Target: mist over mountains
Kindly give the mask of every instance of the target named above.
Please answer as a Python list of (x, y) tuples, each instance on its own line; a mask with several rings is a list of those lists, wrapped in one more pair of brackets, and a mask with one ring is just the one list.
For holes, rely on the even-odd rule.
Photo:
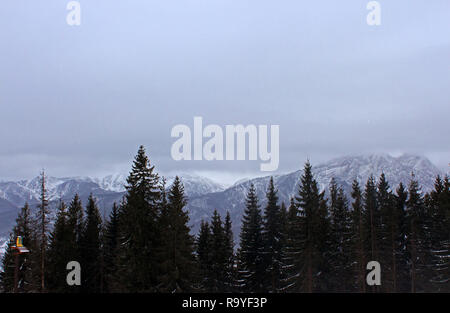
[[(321, 190), (326, 189), (332, 177), (348, 192), (354, 179), (358, 180), (362, 187), (371, 174), (377, 179), (381, 173), (385, 174), (393, 191), (401, 181), (406, 185), (410, 181), (412, 172), (419, 182), (424, 193), (433, 188), (435, 177), (444, 174), (426, 158), (414, 155), (403, 155), (397, 158), (386, 154), (372, 154), (374, 155), (340, 157), (313, 167), (313, 172)], [(232, 219), (235, 238), (238, 239), (242, 215), (245, 204), (245, 196), (250, 185), (254, 183), (262, 209), (265, 203), (265, 193), (269, 182), (270, 176), (241, 180), (228, 188), (208, 178), (189, 174), (180, 174), (189, 201), (186, 209), (189, 213), (193, 232), (196, 233), (202, 219), (208, 220), (216, 208), (222, 217), (229, 211)], [(47, 186), (51, 208), (55, 208), (60, 198), (68, 204), (77, 192), (84, 204), (91, 193), (96, 197), (99, 209), (103, 217), (107, 217), (114, 202), (120, 202), (125, 193), (126, 175), (113, 174), (102, 178), (76, 177), (59, 178), (47, 177)], [(27, 202), (33, 207), (38, 206), (40, 189), (40, 178), (36, 177), (29, 180), (22, 180), (14, 182), (0, 182), (0, 247), (11, 230), (19, 209)], [(279, 200), (289, 204), (289, 199), (296, 194), (300, 178), (304, 170), (298, 170), (291, 173), (273, 176), (278, 192)], [(167, 187), (171, 184), (173, 177), (167, 177)]]

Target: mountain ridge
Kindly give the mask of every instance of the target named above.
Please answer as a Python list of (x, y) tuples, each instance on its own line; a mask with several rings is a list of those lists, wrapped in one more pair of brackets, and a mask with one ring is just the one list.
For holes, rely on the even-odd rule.
[[(376, 180), (382, 172), (384, 173), (393, 191), (401, 181), (407, 185), (413, 173), (425, 192), (432, 189), (437, 175), (446, 175), (424, 157), (407, 154), (396, 157), (385, 154), (374, 154), (366, 155), (358, 155), (338, 157), (312, 167), (313, 173), (321, 191), (326, 189), (333, 176), (348, 194), (353, 180), (357, 178), (362, 189), (368, 176), (372, 174)], [(245, 207), (245, 197), (250, 184), (254, 183), (262, 209), (265, 203), (265, 193), (271, 175), (242, 180), (239, 180), (228, 188), (205, 177), (185, 173), (179, 175), (182, 179), (189, 200), (186, 209), (189, 213), (192, 232), (196, 234), (201, 220), (209, 220), (215, 208), (223, 218), (228, 210), (232, 219), (235, 238), (237, 241), (241, 224), (242, 213)], [(112, 174), (101, 178), (79, 177), (71, 177), (61, 178), (49, 177), (47, 183), (50, 193), (53, 206), (56, 207), (56, 200), (61, 198), (68, 203), (75, 193), (79, 194), (84, 204), (91, 191), (94, 194), (103, 217), (107, 217), (114, 201), (119, 203), (125, 194), (124, 184), (126, 176), (118, 174)], [(37, 205), (39, 197), (39, 176), (29, 180), (21, 180), (17, 182), (0, 182), (0, 237), (6, 238), (11, 229), (19, 209), (27, 201), (32, 207)], [(300, 169), (286, 174), (273, 175), (280, 201), (288, 205), (290, 197), (296, 194), (300, 177), (304, 171)], [(173, 177), (168, 179), (167, 186), (171, 183)]]

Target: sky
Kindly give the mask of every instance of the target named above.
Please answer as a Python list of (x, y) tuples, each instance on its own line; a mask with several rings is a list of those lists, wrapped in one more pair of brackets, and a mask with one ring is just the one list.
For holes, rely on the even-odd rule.
[(365, 153), (416, 154), (425, 156), (443, 170), (447, 170), (450, 159), (450, 31), (450, 0), (381, 0), (381, 26), (368, 26), (366, 0), (341, 1), (255, 0), (81, 0), (81, 26), (69, 26), (66, 21), (68, 0), (6, 0), (0, 6), (0, 180), (32, 178), (44, 168), (50, 176), (101, 176), (118, 172), (128, 172), (139, 145), (144, 145), (156, 170), (163, 173), (184, 172), (202, 173), (210, 177), (229, 182), (239, 178), (267, 174), (260, 172), (260, 161), (174, 161), (169, 153), (176, 138), (171, 138), (171, 129), (178, 124), (193, 126), (193, 116), (202, 116), (204, 124), (280, 125), (280, 161), (277, 174), (299, 169), (308, 157), (314, 165), (339, 156)]

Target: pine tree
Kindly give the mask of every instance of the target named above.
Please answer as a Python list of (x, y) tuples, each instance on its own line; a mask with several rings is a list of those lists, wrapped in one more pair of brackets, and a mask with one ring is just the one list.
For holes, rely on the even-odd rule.
[(15, 264), (15, 251), (12, 247), (15, 245), (16, 237), (14, 233), (10, 233), (9, 239), (2, 261), (2, 266), (3, 270), (0, 274), (0, 290), (4, 293), (10, 293), (14, 292), (15, 276), (14, 278)]
[(426, 197), (426, 206), (429, 213), (431, 231), (429, 232), (430, 238), (430, 288), (435, 292), (450, 292), (450, 194), (448, 176), (443, 180), (438, 176), (435, 181), (434, 190), (429, 193)]
[(304, 272), (299, 272), (299, 277), (302, 281), (299, 285), (301, 291), (310, 292), (328, 290), (327, 273), (332, 270), (328, 261), (326, 253), (330, 243), (329, 234), (329, 225), (327, 207), (323, 192), (319, 193), (317, 182), (314, 178), (312, 172), (312, 167), (308, 160), (305, 165), (299, 188), (298, 195), (296, 198), (296, 205), (300, 210), (300, 214), (303, 218), (302, 229), (304, 232), (305, 240), (300, 259), (299, 270), (304, 268)]
[(31, 210), (27, 202), (19, 213), (16, 220), (16, 224), (11, 235), (3, 260), (3, 267), (4, 271), (1, 275), (0, 284), (4, 292), (13, 292), (14, 288), (14, 279), (16, 251), (11, 248), (16, 244), (17, 237), (21, 235), (23, 245), (31, 252), (24, 254), (18, 256), (18, 281), (17, 292), (31, 292), (36, 290), (32, 274), (33, 270), (32, 254), (36, 252), (36, 239), (33, 232), (32, 225), (32, 217)]
[(284, 252), (284, 247), (286, 244), (287, 225), (288, 221), (288, 210), (285, 204), (285, 202), (282, 202), (280, 208), (280, 227), (281, 231), (280, 233), (281, 237), (280, 242), (282, 249), (282, 259), (284, 259), (283, 250)]
[(127, 179), (125, 203), (121, 208), (119, 215), (121, 235), (120, 236), (120, 255), (118, 261), (118, 277), (120, 277), (120, 287), (121, 291), (135, 292), (148, 292), (157, 290), (158, 279), (159, 263), (158, 257), (159, 243), (162, 239), (160, 236), (160, 230), (157, 221), (159, 217), (159, 208), (160, 194), (159, 177), (154, 171), (154, 166), (151, 166), (143, 146), (140, 147), (133, 163), (132, 169)]
[[(364, 229), (366, 230), (365, 239), (367, 240), (366, 245), (367, 253), (368, 261), (375, 261), (380, 262), (380, 227), (380, 215), (379, 208), (377, 200), (377, 192), (374, 178), (371, 175), (367, 180), (363, 196), (364, 208), (365, 217), (364, 215), (365, 226)], [(373, 286), (371, 287), (367, 287), (367, 290), (373, 291), (379, 291), (379, 286)]]
[(393, 260), (396, 270), (395, 269), (396, 282), (394, 286), (394, 292), (406, 292), (410, 291), (407, 251), (407, 231), (406, 208), (406, 203), (408, 196), (408, 194), (403, 184), (400, 183), (396, 190), (396, 193), (394, 198), (395, 208), (392, 224), (392, 237), (395, 238), (391, 241), (394, 245), (392, 251), (394, 251)]
[(396, 244), (398, 241), (398, 220), (394, 204), (394, 198), (389, 185), (383, 172), (380, 176), (377, 186), (377, 203), (380, 216), (379, 232), (379, 260), (380, 264), (383, 264), (382, 280), (383, 282), (382, 287), (384, 292), (395, 292), (397, 288), (397, 263), (396, 259), (397, 255), (397, 249)]
[(86, 217), (81, 238), (81, 266), (83, 270), (82, 281), (82, 288), (83, 292), (94, 293), (100, 292), (101, 282), (101, 236), (102, 220), (95, 200), (92, 194), (88, 197), (88, 202), (86, 208)]
[(303, 250), (305, 241), (306, 239), (304, 229), (304, 216), (300, 215), (298, 208), (293, 197), (290, 200), (290, 205), (286, 214), (286, 219), (283, 250), (283, 265), (281, 270), (282, 284), (279, 292), (297, 292), (301, 290), (301, 278), (302, 271), (300, 257)]
[(47, 268), (48, 284), (48, 290), (51, 292), (61, 293), (66, 292), (70, 292), (72, 287), (69, 287), (66, 282), (67, 271), (66, 268), (68, 262), (72, 261), (69, 256), (71, 255), (73, 247), (70, 245), (72, 234), (68, 226), (68, 219), (66, 207), (63, 201), (60, 201), (57, 214), (57, 218), (53, 230), (50, 235), (50, 241), (48, 255), (48, 264)]
[(239, 268), (239, 286), (247, 292), (260, 292), (264, 291), (263, 282), (264, 274), (264, 269), (262, 265), (264, 248), (263, 244), (262, 225), (262, 219), (255, 188), (253, 184), (251, 184), (246, 197), (246, 208), (244, 212), (240, 237), (241, 246), (239, 252), (239, 260), (238, 264)]
[(41, 174), (41, 186), (40, 203), (38, 207), (36, 223), (37, 228), (39, 251), (40, 278), (40, 292), (46, 292), (45, 280), (46, 252), (48, 244), (48, 230), (49, 220), (48, 216), (49, 214), (47, 193), (46, 184), (46, 178), (44, 170)]
[(116, 287), (116, 267), (117, 257), (119, 249), (119, 209), (116, 203), (114, 202), (111, 212), (109, 216), (109, 220), (106, 222), (103, 239), (103, 260), (104, 266), (103, 271), (104, 277), (103, 275), (104, 292), (110, 292), (115, 291)]
[(167, 292), (186, 292), (191, 291), (195, 288), (194, 281), (196, 273), (194, 251), (194, 239), (190, 234), (190, 229), (188, 225), (189, 218), (188, 213), (183, 210), (187, 202), (184, 192), (184, 188), (178, 176), (174, 180), (168, 196), (168, 201), (167, 210), (163, 211), (161, 215), (161, 224), (165, 226), (164, 234), (163, 249), (164, 253), (162, 259), (164, 260), (162, 273), (160, 280), (159, 290)]
[(352, 184), (352, 189), (351, 196), (353, 200), (351, 213), (352, 217), (352, 249), (353, 253), (351, 255), (354, 260), (355, 286), (355, 290), (358, 292), (366, 292), (366, 281), (365, 277), (366, 273), (366, 259), (365, 238), (366, 234), (364, 218), (365, 215), (361, 190), (358, 181), (354, 180)]
[(332, 178), (330, 185), (330, 195), (331, 201), (330, 205), (331, 223), (331, 242), (330, 261), (333, 269), (331, 273), (329, 288), (333, 291), (344, 292), (348, 292), (353, 289), (352, 276), (352, 272), (351, 268), (352, 264), (351, 253), (351, 216), (348, 209), (348, 202), (346, 197), (342, 188), (337, 186), (336, 181)]
[(235, 271), (234, 266), (235, 262), (234, 249), (234, 243), (232, 227), (232, 223), (230, 214), (227, 210), (227, 212), (224, 224), (225, 238), (225, 257), (226, 261), (225, 268), (225, 291), (230, 292), (234, 291), (235, 287)]
[(280, 212), (280, 208), (278, 204), (278, 200), (277, 191), (274, 186), (273, 177), (271, 177), (266, 195), (267, 200), (267, 204), (264, 211), (263, 226), (264, 256), (263, 265), (266, 273), (265, 277), (266, 285), (264, 289), (273, 293), (278, 291), (280, 287), (280, 283), (282, 263), (282, 228)]
[[(84, 226), (84, 218), (83, 207), (80, 199), (78, 195), (79, 194), (75, 194), (69, 206), (67, 214), (67, 226), (70, 237), (67, 244), (71, 248), (67, 255), (70, 261), (74, 261), (81, 262), (82, 257), (81, 252), (82, 238)], [(78, 290), (78, 287), (73, 287), (72, 290)]]
[(226, 289), (226, 279), (227, 259), (227, 255), (226, 236), (221, 217), (215, 209), (211, 220), (210, 253), (211, 270), (210, 275), (212, 292), (224, 292)]
[(409, 184), (408, 191), (409, 197), (406, 203), (407, 207), (407, 215), (408, 231), (407, 235), (408, 241), (407, 247), (410, 269), (410, 282), (411, 292), (424, 291), (426, 278), (424, 273), (425, 267), (424, 235), (423, 223), (425, 214), (423, 198), (421, 192), (418, 182), (415, 178), (413, 174)]
[(397, 292), (403, 290), (405, 285), (406, 253), (406, 228), (405, 203), (407, 195), (402, 183), (396, 190), (396, 196), (391, 192), (389, 184), (386, 179), (384, 174), (381, 174), (377, 188), (377, 198), (380, 214), (380, 263), (383, 264), (382, 281), (384, 281), (382, 287), (384, 292)]
[(210, 277), (212, 265), (211, 262), (211, 230), (208, 222), (202, 220), (201, 223), (199, 233), (196, 239), (196, 253), (199, 271), (200, 281), (201, 286), (204, 291), (211, 292), (212, 288), (212, 281)]

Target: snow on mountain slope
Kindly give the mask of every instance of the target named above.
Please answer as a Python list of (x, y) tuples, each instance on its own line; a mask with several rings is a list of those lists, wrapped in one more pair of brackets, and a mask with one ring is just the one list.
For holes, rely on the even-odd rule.
[[(326, 189), (332, 177), (348, 192), (351, 187), (352, 181), (356, 178), (363, 187), (369, 175), (373, 174), (376, 179), (384, 172), (393, 190), (401, 182), (407, 185), (413, 172), (425, 192), (432, 189), (436, 175), (442, 174), (427, 158), (411, 155), (406, 155), (395, 157), (383, 154), (340, 157), (313, 167), (313, 172), (321, 190)], [(190, 224), (193, 228), (193, 233), (196, 233), (201, 220), (210, 218), (214, 209), (218, 210), (223, 218), (228, 210), (231, 214), (235, 238), (238, 238), (246, 193), (251, 183), (255, 185), (259, 199), (263, 205), (270, 176), (241, 180), (228, 188), (207, 178), (190, 174), (180, 174), (189, 201), (187, 206), (190, 216)], [(93, 193), (97, 200), (102, 216), (107, 217), (113, 202), (119, 202), (124, 195), (126, 175), (114, 174), (99, 178), (80, 177), (64, 178), (47, 177), (47, 188), (54, 207), (60, 197), (68, 203), (75, 193), (79, 194), (84, 204), (89, 194)], [(0, 237), (7, 238), (17, 215), (19, 208), (27, 201), (35, 208), (39, 200), (40, 184), (39, 176), (29, 180), (24, 180), (16, 182), (0, 182)], [(303, 172), (299, 170), (288, 174), (273, 176), (278, 191), (279, 199), (288, 205), (290, 197), (296, 194), (299, 180)], [(167, 176), (168, 188), (175, 177)]]
[(3, 262), (2, 262), (5, 251), (6, 251), (7, 245), (8, 240), (7, 237), (0, 237), (0, 273), (3, 269)]
[(93, 181), (98, 184), (101, 188), (105, 190), (117, 192), (121, 192), (125, 191), (126, 177), (125, 175), (121, 174), (111, 174), (113, 175), (108, 175), (102, 178), (92, 178)]
[[(48, 194), (49, 200), (64, 199), (71, 198), (76, 193), (81, 195), (92, 193), (97, 196), (107, 193), (120, 193), (125, 192), (126, 176), (121, 174), (113, 174), (101, 178), (81, 177), (55, 178), (50, 176), (46, 178), (46, 187)], [(38, 203), (40, 195), (41, 185), (39, 176), (29, 180), (23, 180), (15, 182), (0, 182), (0, 198), (8, 201), (18, 206), (22, 206), (26, 202), (33, 203)], [(224, 190), (225, 187), (207, 178), (190, 174), (180, 175), (185, 186), (186, 194), (191, 197)], [(169, 187), (174, 178), (169, 176), (166, 180)]]
[[(50, 203), (50, 207), (54, 209), (59, 199), (69, 203), (75, 194), (79, 194), (83, 203), (86, 203), (88, 197), (91, 193), (96, 197), (98, 206), (103, 217), (107, 217), (114, 202), (119, 203), (125, 193), (126, 176), (121, 174), (113, 174), (101, 178), (79, 177), (71, 177), (63, 178), (47, 177), (46, 182), (46, 186)], [(41, 184), (39, 176), (29, 180), (22, 180), (14, 182), (0, 182), (0, 238), (7, 238), (13, 226), (19, 210), (27, 201), (34, 211), (39, 203)], [(195, 197), (210, 193), (222, 191), (226, 188), (220, 184), (215, 182), (208, 178), (190, 174), (180, 174), (188, 198)], [(169, 188), (175, 177), (168, 176), (167, 179), (167, 187)], [(55, 210), (51, 211), (51, 219), (55, 216)], [(0, 253), (2, 253), (1, 246)]]
[[(435, 178), (438, 174), (443, 175), (427, 158), (411, 155), (403, 155), (397, 158), (383, 154), (376, 155), (348, 156), (335, 159), (313, 167), (313, 172), (321, 190), (327, 189), (332, 176), (349, 193), (354, 178), (358, 180), (363, 188), (368, 177), (372, 174), (376, 180), (383, 171), (393, 191), (400, 183), (409, 184), (412, 172), (421, 185), (423, 192), (430, 191), (433, 187)], [(236, 240), (239, 233), (243, 211), (245, 206), (245, 196), (251, 183), (254, 184), (261, 204), (264, 205), (266, 192), (270, 176), (266, 176), (249, 180), (236, 184), (221, 192), (209, 194), (194, 198), (188, 203), (188, 208), (191, 218), (191, 223), (194, 227), (195, 233), (202, 219), (209, 219), (215, 208), (223, 217), (229, 210), (233, 223), (233, 229)], [(285, 175), (274, 176), (274, 181), (278, 190), (279, 199), (288, 205), (291, 197), (297, 193), (298, 186), (303, 170), (299, 170)]]
[[(181, 173), (179, 176), (184, 186), (186, 194), (189, 198), (200, 196), (205, 194), (219, 192), (225, 190), (225, 186), (205, 177), (191, 174), (187, 173)], [(167, 186), (169, 187), (173, 182), (175, 178), (174, 176), (167, 176)]]

